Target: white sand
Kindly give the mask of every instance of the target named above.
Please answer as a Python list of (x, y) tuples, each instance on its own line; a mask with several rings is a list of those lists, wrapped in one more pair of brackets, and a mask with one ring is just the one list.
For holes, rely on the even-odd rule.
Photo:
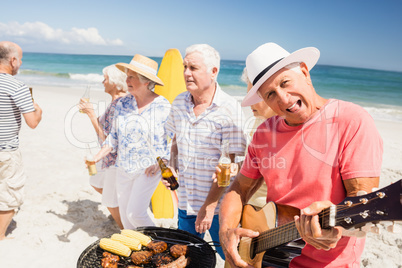
[[(0, 241), (0, 267), (64, 267), (68, 268), (75, 267), (81, 252), (90, 244), (100, 238), (119, 231), (109, 216), (107, 209), (100, 204), (100, 195), (88, 184), (88, 175), (83, 163), (84, 152), (83, 142), (96, 142), (96, 136), (87, 116), (77, 112), (75, 107), (84, 89), (56, 88), (37, 86), (34, 90), (34, 98), (44, 111), (43, 118), (37, 129), (33, 130), (24, 125), (20, 135), (21, 149), (28, 178), (25, 189), (26, 197), (25, 202), (14, 219), (9, 236), (14, 238)], [(362, 258), (362, 267), (402, 267), (402, 243), (401, 234), (388, 233), (384, 231), (380, 235), (368, 234), (365, 251)], [(385, 186), (402, 178), (402, 142), (399, 137), (402, 130), (402, 123), (376, 122), (384, 141), (384, 157), (382, 173), (381, 186)], [(93, 92), (91, 99), (94, 103), (100, 103), (104, 108), (110, 101), (110, 97), (102, 92)], [(164, 227), (175, 226), (174, 221), (157, 221)], [(217, 256), (217, 267), (223, 267), (223, 262)]]

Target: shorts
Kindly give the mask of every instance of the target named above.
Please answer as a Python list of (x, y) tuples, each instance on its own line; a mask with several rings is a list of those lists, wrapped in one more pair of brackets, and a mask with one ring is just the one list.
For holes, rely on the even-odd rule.
[(19, 208), (23, 203), (24, 197), (24, 186), (26, 181), (26, 177), (24, 171), (21, 154), (18, 148), (17, 150), (8, 152), (0, 152), (0, 211), (6, 211), (15, 210)]
[(98, 165), (98, 161), (97, 166), (97, 174), (90, 177), (90, 184), (95, 187), (103, 189), (102, 192), (102, 205), (111, 208), (118, 207), (118, 204), (116, 188), (116, 174), (117, 168), (113, 166), (105, 169), (101, 169), (101, 165)]

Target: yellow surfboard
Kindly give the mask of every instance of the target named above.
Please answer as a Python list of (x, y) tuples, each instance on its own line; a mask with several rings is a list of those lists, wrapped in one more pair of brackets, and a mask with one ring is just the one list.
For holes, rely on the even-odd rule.
[(183, 64), (183, 60), (181, 55), (178, 49), (170, 49), (166, 51), (166, 52), (162, 60), (157, 76), (164, 82), (164, 86), (155, 85), (155, 93), (164, 96), (171, 104), (176, 97), (176, 96), (185, 91), (186, 91), (186, 87), (183, 74), (184, 69)]
[[(183, 73), (184, 70), (182, 57), (178, 49), (168, 49), (163, 57), (157, 76), (164, 82), (164, 86), (155, 85), (155, 93), (164, 96), (171, 104), (177, 95), (187, 90), (186, 89)], [(155, 219), (166, 218), (173, 218), (177, 207), (178, 200), (176, 191), (171, 191), (166, 189), (162, 182), (159, 183), (151, 199), (152, 209)]]

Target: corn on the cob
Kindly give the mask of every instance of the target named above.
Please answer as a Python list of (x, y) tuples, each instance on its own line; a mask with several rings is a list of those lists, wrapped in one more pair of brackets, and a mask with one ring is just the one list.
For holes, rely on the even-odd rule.
[(131, 249), (132, 250), (140, 250), (141, 248), (141, 242), (137, 239), (133, 238), (120, 234), (113, 234), (111, 237), (111, 239), (119, 242), (125, 245)]
[(151, 239), (150, 237), (143, 234), (137, 231), (127, 229), (123, 229), (121, 232), (121, 234), (127, 236), (131, 238), (134, 238), (140, 241), (143, 246), (147, 246), (150, 241), (151, 243)]
[(103, 249), (119, 255), (121, 256), (128, 257), (131, 255), (131, 251), (130, 248), (119, 242), (108, 238), (102, 238), (100, 241), (99, 246)]

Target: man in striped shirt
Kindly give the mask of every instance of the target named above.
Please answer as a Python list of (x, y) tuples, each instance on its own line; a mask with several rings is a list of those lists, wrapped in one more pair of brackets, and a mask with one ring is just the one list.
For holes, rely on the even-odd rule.
[(34, 129), (40, 122), (42, 115), (42, 110), (32, 99), (28, 87), (22, 82), (14, 78), (18, 71), (22, 63), (22, 50), (17, 44), (3, 40), (0, 44), (0, 240), (5, 239), (5, 233), (15, 213), (15, 211), (23, 202), (23, 189), (25, 182), (25, 176), (23, 168), (21, 155), (19, 149), (19, 133), (21, 126), (21, 113), (24, 117), (25, 121), (30, 128)]
[[(240, 105), (234, 98), (223, 92), (217, 82), (217, 78), (220, 66), (220, 58), (218, 52), (207, 44), (193, 45), (186, 49), (186, 55), (184, 59), (184, 75), (187, 91), (181, 94), (174, 100), (166, 126), (167, 132), (172, 134), (173, 140), (170, 165), (175, 169), (179, 169), (179, 177), (178, 199), (179, 201), (178, 228), (202, 237), (208, 229), (213, 241), (219, 241), (219, 220), (218, 216), (220, 200), (226, 189), (225, 187), (218, 187), (217, 183), (211, 180), (221, 154), (221, 146), (224, 141), (229, 141), (229, 153), (233, 162), (236, 155), (244, 155), (246, 143), (245, 136), (241, 126), (242, 112)], [(223, 251), (220, 246), (216, 249), (224, 260)]]

